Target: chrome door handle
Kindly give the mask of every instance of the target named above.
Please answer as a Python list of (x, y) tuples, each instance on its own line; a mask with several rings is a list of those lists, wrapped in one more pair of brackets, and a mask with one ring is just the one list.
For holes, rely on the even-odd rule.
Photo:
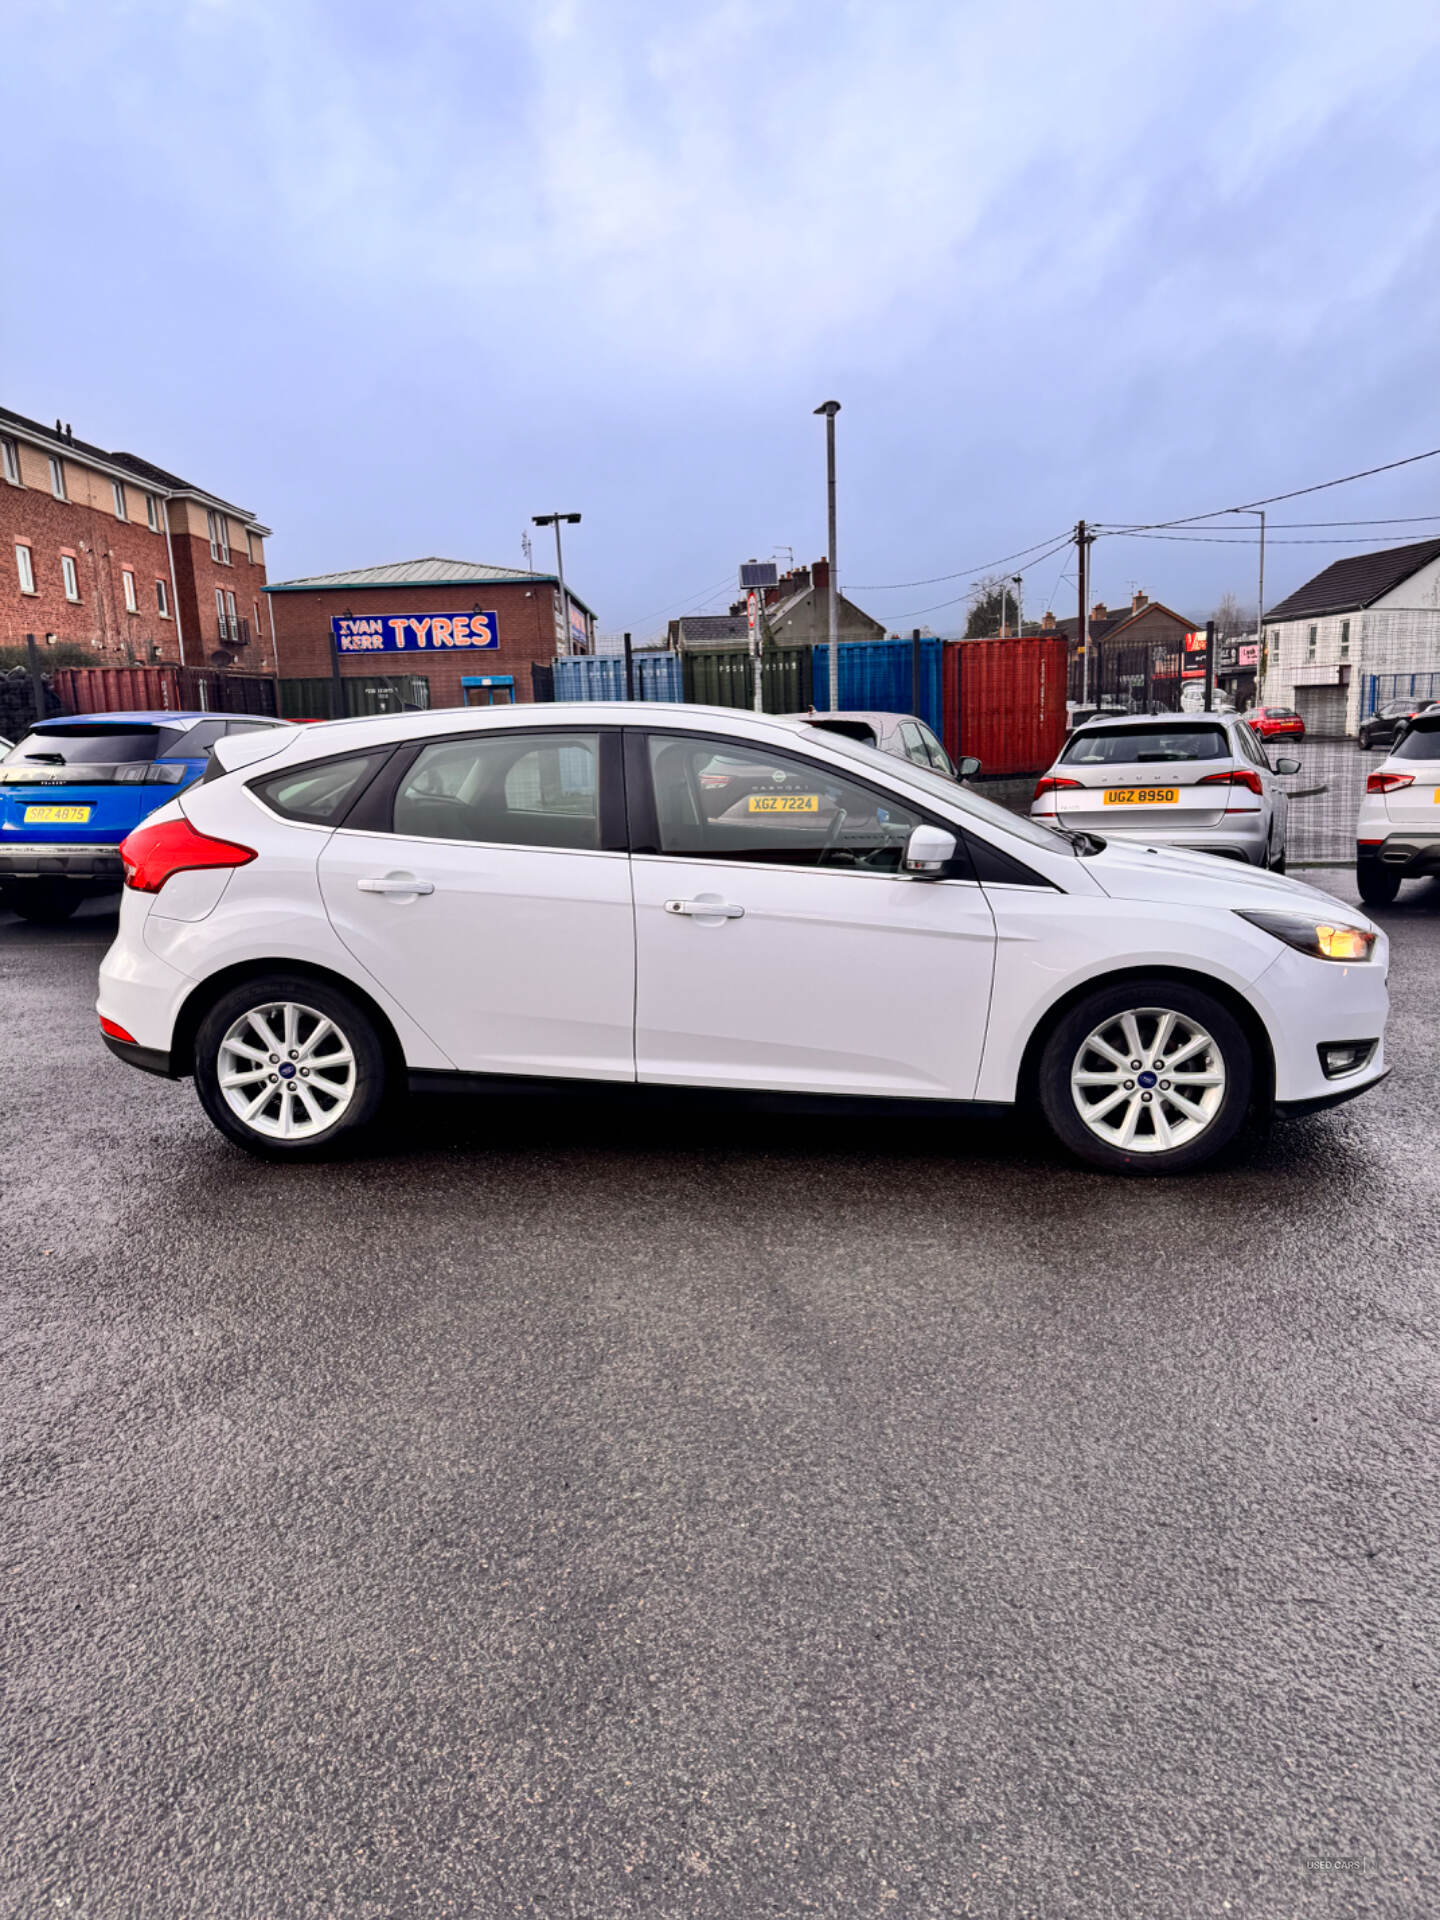
[(388, 875), (365, 877), (357, 881), (357, 889), (363, 892), (382, 895), (428, 895), (434, 893), (434, 884), (428, 880), (411, 876)]
[(678, 915), (732, 919), (743, 917), (745, 911), (742, 906), (721, 901), (700, 898), (687, 900), (681, 899), (672, 899), (664, 902), (664, 909), (668, 914)]

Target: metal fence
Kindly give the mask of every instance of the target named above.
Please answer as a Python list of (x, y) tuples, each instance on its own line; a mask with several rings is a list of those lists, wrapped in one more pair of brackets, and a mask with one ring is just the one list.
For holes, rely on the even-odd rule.
[[(554, 661), (552, 690), (547, 697), (562, 701), (583, 700), (622, 700), (628, 697), (624, 657), (608, 656), (559, 657)], [(636, 699), (679, 702), (685, 698), (680, 658), (674, 653), (647, 649), (632, 654), (634, 693)]]
[(340, 683), (343, 693), (343, 710), (337, 713), (334, 677), (292, 678), (279, 681), (279, 714), (285, 719), (321, 721), (429, 709), (430, 689), (427, 677), (421, 673), (387, 676), (344, 676)]

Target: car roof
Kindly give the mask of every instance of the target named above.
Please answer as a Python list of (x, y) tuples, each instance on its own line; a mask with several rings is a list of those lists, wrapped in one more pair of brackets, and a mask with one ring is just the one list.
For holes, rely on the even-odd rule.
[(1191, 722), (1201, 720), (1221, 723), (1239, 717), (1231, 711), (1197, 710), (1192, 712), (1170, 711), (1153, 714), (1124, 714), (1116, 712), (1098, 714), (1091, 720), (1083, 723), (1077, 731), (1102, 723), (1108, 727), (1152, 726), (1158, 723), (1168, 724), (1177, 721)]
[(871, 724), (910, 722), (921, 725), (928, 725), (921, 717), (912, 713), (892, 710), (831, 709), (824, 708), (773, 717), (798, 720), (808, 725), (823, 725), (831, 720), (856, 721)]

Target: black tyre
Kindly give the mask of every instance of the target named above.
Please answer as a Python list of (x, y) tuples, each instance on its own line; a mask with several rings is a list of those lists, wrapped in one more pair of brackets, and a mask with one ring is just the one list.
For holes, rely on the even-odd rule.
[(194, 1062), (196, 1090), (208, 1116), (228, 1138), (261, 1157), (284, 1160), (321, 1158), (350, 1142), (374, 1119), (386, 1092), (386, 1053), (372, 1017), (343, 991), (304, 977), (278, 974), (250, 980), (220, 996), (201, 1022), (196, 1036)]
[(1220, 1001), (1198, 988), (1160, 978), (1140, 978), (1097, 989), (1069, 1010), (1047, 1040), (1040, 1062), (1039, 1091), (1043, 1112), (1060, 1140), (1078, 1157), (1107, 1170), (1140, 1176), (1186, 1172), (1210, 1160), (1232, 1141), (1244, 1123), (1251, 1102), (1255, 1069), (1252, 1044), (1238, 1021)]
[(1401, 883), (1401, 876), (1395, 871), (1372, 861), (1356, 862), (1356, 884), (1362, 901), (1368, 906), (1382, 908), (1395, 903)]
[(85, 890), (63, 882), (37, 881), (7, 887), (0, 897), (0, 903), (23, 919), (38, 925), (58, 925), (72, 917), (86, 897)]

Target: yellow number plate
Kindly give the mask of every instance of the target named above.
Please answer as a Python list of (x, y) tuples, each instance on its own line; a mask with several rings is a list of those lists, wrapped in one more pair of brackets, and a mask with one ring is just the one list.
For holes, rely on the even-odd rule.
[(818, 813), (820, 804), (820, 796), (813, 794), (749, 795), (746, 810), (751, 813), (769, 814)]
[(1178, 805), (1178, 789), (1166, 787), (1143, 787), (1138, 788), (1107, 790), (1104, 796), (1104, 805)]
[(92, 810), (89, 806), (77, 805), (31, 805), (24, 810), (24, 824), (82, 824), (88, 822)]

